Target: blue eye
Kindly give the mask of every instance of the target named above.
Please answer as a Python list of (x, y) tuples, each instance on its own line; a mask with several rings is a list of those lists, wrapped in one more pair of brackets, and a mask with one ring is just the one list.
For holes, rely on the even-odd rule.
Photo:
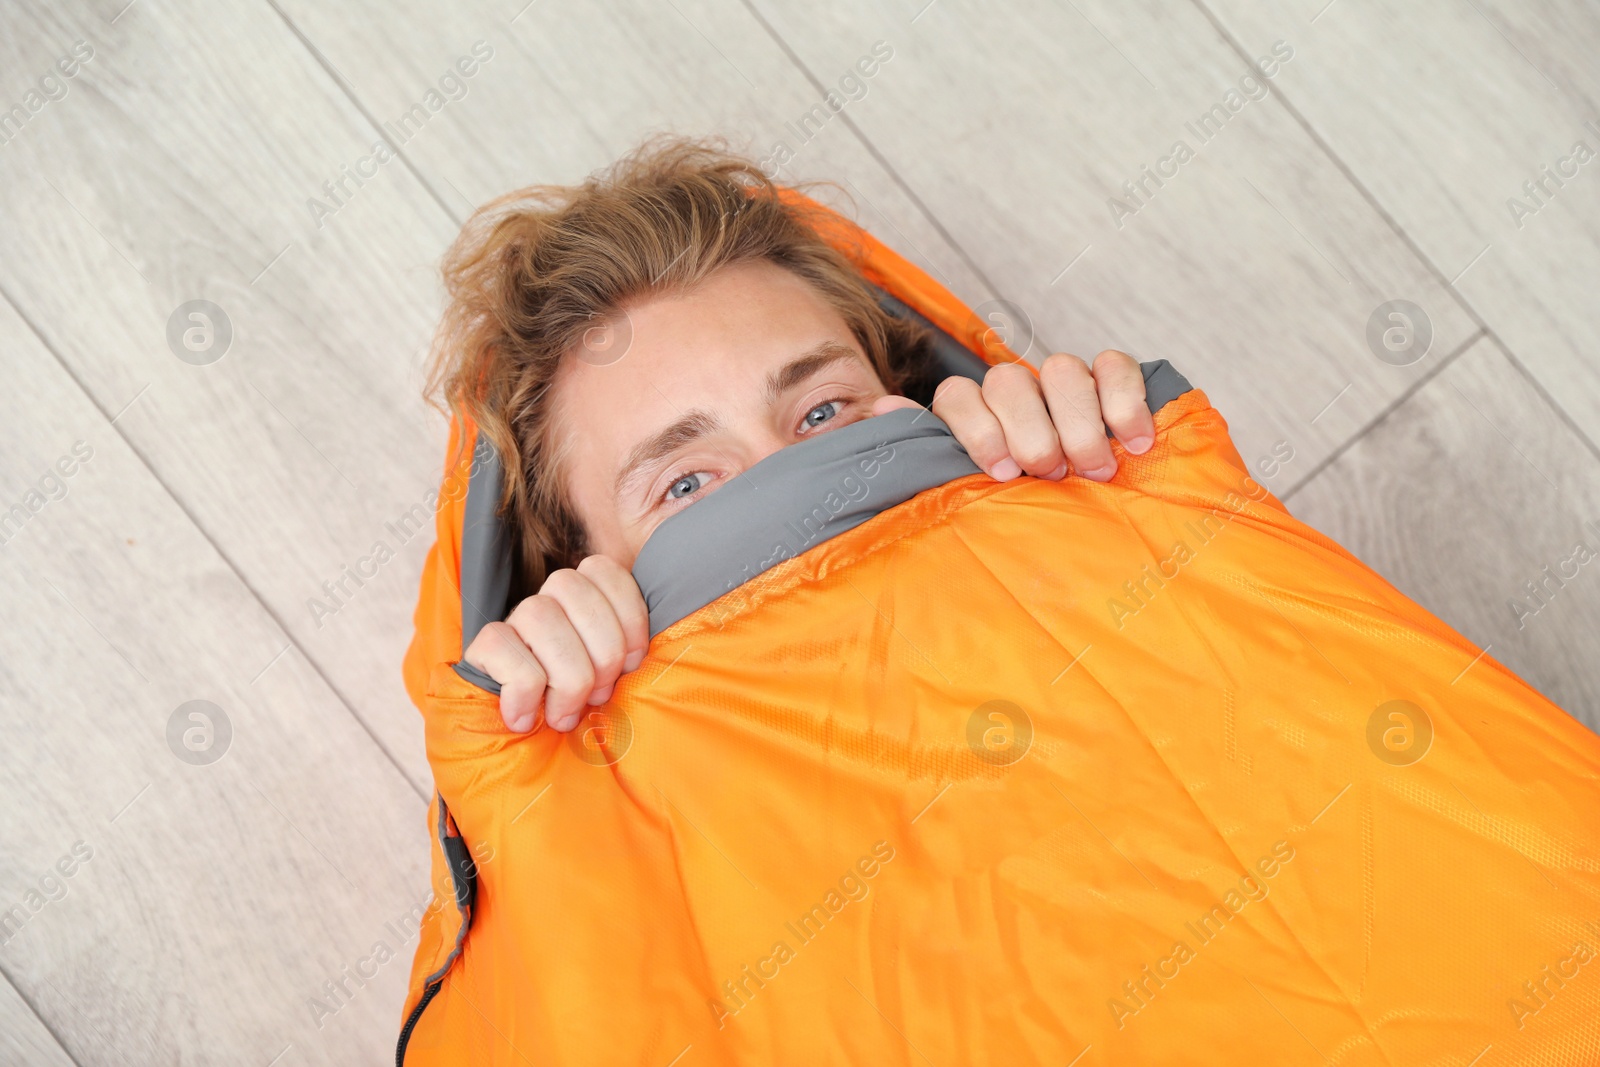
[(831, 401), (817, 406), (807, 413), (804, 420), (807, 427), (814, 427), (822, 424), (837, 416), (840, 407), (837, 402)]
[(682, 477), (673, 483), (666, 492), (669, 499), (681, 499), (691, 496), (705, 486), (706, 478), (703, 473), (693, 473)]

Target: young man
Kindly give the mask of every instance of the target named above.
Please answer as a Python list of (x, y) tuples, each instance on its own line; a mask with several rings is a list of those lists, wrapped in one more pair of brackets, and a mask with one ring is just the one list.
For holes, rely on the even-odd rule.
[[(585, 706), (605, 703), (620, 675), (641, 663), (648, 640), (645, 604), (628, 569), (655, 527), (787, 445), (914, 403), (894, 388), (919, 372), (920, 338), (869, 300), (866, 283), (750, 163), (692, 143), (671, 143), (663, 150), (647, 148), (579, 188), (524, 191), (491, 205), (468, 227), (445, 266), (453, 300), (441, 333), (435, 380), (508, 458), (508, 499), (520, 521), (524, 583), (538, 591), (479, 632), (463, 659), (500, 684), (504, 722), (519, 733), (542, 721), (562, 732), (574, 728)], [(1123, 352), (1106, 351), (1089, 366), (1073, 355), (1051, 355), (1037, 377), (1019, 364), (991, 368), (982, 384), (956, 376), (940, 384), (931, 407), (981, 468), (1002, 482), (1025, 474), (1055, 480), (1076, 475), (1105, 482), (1117, 472), (1106, 427), (1134, 454), (1149, 449), (1154, 433), (1139, 365)]]

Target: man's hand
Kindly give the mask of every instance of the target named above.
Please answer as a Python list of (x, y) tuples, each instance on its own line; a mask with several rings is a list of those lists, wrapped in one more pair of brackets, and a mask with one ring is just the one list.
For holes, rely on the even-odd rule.
[[(1125, 353), (1108, 349), (1095, 358), (1092, 369), (1076, 356), (1057, 353), (1045, 359), (1037, 379), (1023, 365), (1003, 364), (989, 368), (981, 385), (963, 376), (946, 379), (936, 390), (931, 407), (979, 466), (1000, 482), (1026, 474), (1057, 481), (1073, 471), (1094, 481), (1109, 481), (1118, 469), (1105, 431), (1108, 427), (1129, 452), (1140, 455), (1154, 443), (1154, 424), (1145, 402), (1144, 380), (1138, 363)], [(874, 406), (873, 415), (915, 404), (905, 397), (885, 397)]]
[(570, 731), (580, 720), (584, 708), (608, 701), (620, 674), (636, 669), (645, 657), (649, 638), (648, 613), (642, 594), (629, 571), (609, 557), (589, 555), (574, 568), (555, 571), (545, 580), (538, 594), (522, 601), (505, 621), (486, 624), (466, 650), (463, 659), (501, 684), (500, 707), (506, 726), (517, 733), (532, 730), (542, 709), (546, 723), (559, 731)]

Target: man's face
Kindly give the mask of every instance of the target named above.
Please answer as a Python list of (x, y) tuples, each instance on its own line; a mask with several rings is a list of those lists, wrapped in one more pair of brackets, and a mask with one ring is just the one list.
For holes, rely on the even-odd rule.
[(562, 464), (570, 499), (590, 539), (589, 550), (630, 566), (654, 527), (777, 450), (806, 438), (866, 418), (886, 391), (845, 321), (802, 278), (762, 259), (722, 268), (686, 295), (656, 297), (627, 311), (632, 340), (623, 357), (604, 366), (569, 357), (556, 378), (553, 401), (555, 445), (566, 452)]

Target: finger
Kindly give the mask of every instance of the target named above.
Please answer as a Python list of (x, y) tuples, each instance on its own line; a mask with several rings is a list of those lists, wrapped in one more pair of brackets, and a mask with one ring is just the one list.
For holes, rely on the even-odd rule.
[(1096, 380), (1083, 360), (1069, 354), (1057, 353), (1047, 358), (1040, 369), (1040, 378), (1047, 406), (1063, 447), (1074, 470), (1090, 480), (1107, 481), (1115, 474), (1117, 465), (1105, 432), (1105, 427), (1101, 417)]
[(952, 433), (977, 465), (999, 481), (1007, 481), (1021, 475), (1021, 468), (1009, 454), (1004, 431), (999, 421), (985, 403), (979, 384), (968, 378), (956, 376), (947, 379), (937, 387), (931, 406), (932, 411), (950, 427)]
[(874, 402), (870, 410), (870, 416), (875, 417), (896, 410), (912, 408), (920, 409), (921, 405), (907, 397), (891, 394), (879, 398)]
[(1038, 381), (1028, 369), (1017, 363), (996, 365), (987, 372), (982, 385), (983, 400), (1002, 426), (1009, 454), (1025, 472), (1033, 476), (1058, 480), (1066, 475), (1068, 467), (1059, 436), (1042, 397)]
[(1142, 454), (1153, 445), (1155, 431), (1152, 416), (1146, 403), (1146, 390), (1142, 371), (1137, 361), (1126, 353), (1108, 349), (1096, 357), (1091, 371), (1096, 382), (1102, 420), (1131, 453)]
[(559, 603), (582, 644), (591, 666), (593, 679), (590, 692), (586, 696), (586, 703), (592, 705), (604, 703), (621, 673), (626, 652), (626, 644), (619, 620), (609, 601), (587, 576), (574, 569), (564, 568), (551, 573), (541, 588), (540, 595), (551, 597)]
[(565, 732), (574, 726), (594, 687), (594, 670), (587, 648), (559, 602), (551, 596), (537, 595), (525, 600), (514, 610), (507, 621), (538, 661), (547, 678), (544, 700), (544, 718), (554, 729)]
[(649, 623), (648, 610), (642, 593), (632, 574), (617, 561), (607, 556), (592, 555), (581, 561), (576, 570), (588, 578), (607, 600), (621, 627), (624, 645), (623, 674), (639, 667), (648, 649), (649, 639)]
[(499, 702), (503, 720), (509, 729), (521, 733), (531, 729), (543, 702), (547, 684), (545, 672), (513, 627), (506, 623), (495, 621), (484, 626), (463, 654), (463, 660), (495, 680), (501, 687)]

